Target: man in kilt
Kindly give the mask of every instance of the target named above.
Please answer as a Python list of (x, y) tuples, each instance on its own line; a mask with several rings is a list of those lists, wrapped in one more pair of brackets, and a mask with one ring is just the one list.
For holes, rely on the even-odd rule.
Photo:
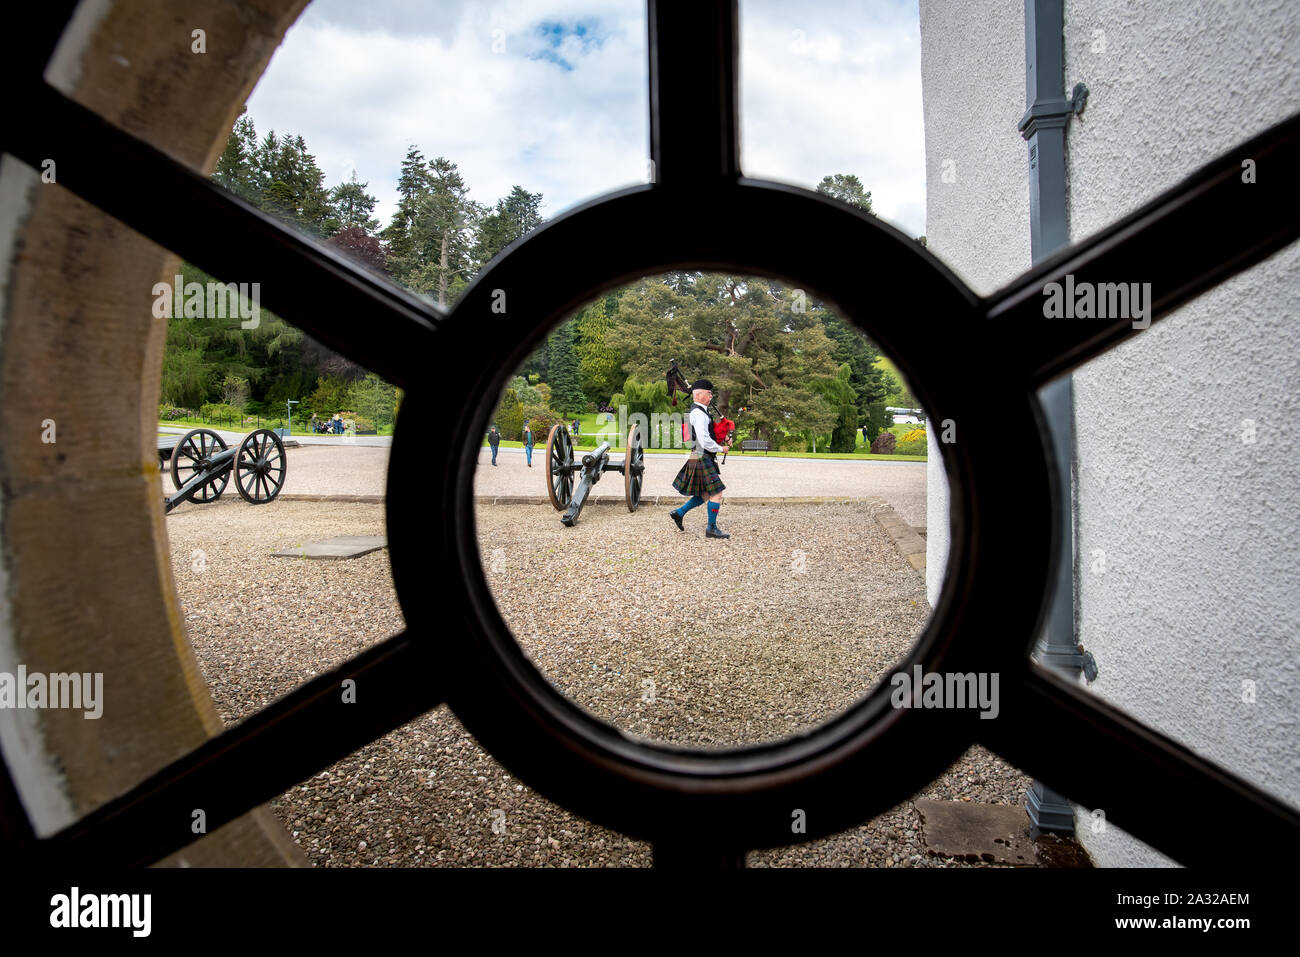
[(706, 407), (712, 398), (713, 383), (706, 379), (699, 379), (691, 386), (693, 401), (688, 416), (693, 442), (691, 455), (681, 469), (672, 484), (679, 493), (692, 497), (670, 515), (679, 530), (685, 531), (682, 520), (685, 513), (708, 501), (708, 522), (705, 537), (727, 539), (729, 534), (717, 528), (716, 522), (724, 488), (715, 454), (730, 448), (730, 439), (725, 447), (717, 442), (713, 423)]

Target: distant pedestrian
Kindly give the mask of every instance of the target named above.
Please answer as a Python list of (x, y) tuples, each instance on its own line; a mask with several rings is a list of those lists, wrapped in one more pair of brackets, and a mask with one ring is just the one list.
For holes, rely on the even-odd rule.
[(531, 468), (531, 458), (534, 445), (533, 433), (528, 423), (524, 424), (523, 438), (524, 448), (528, 467)]
[(492, 465), (497, 466), (497, 460), (498, 448), (500, 440), (500, 434), (495, 424), (493, 424), (488, 434), (488, 439), (492, 454)]
[(864, 443), (869, 449), (870, 444), (870, 440), (868, 436), (868, 429), (866, 425), (861, 428)]

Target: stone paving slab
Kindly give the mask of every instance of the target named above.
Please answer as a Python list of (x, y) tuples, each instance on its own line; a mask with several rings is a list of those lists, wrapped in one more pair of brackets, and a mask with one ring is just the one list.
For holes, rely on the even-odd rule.
[(873, 511), (875, 520), (894, 543), (901, 555), (918, 571), (924, 572), (926, 567), (926, 541), (916, 529), (904, 522), (893, 508), (887, 506)]
[(337, 536), (320, 542), (314, 542), (297, 548), (270, 553), (274, 557), (285, 557), (319, 559), (352, 559), (386, 547), (386, 536)]
[(913, 802), (921, 816), (924, 843), (932, 854), (969, 861), (1030, 866), (1038, 864), (1035, 846), (1029, 835), (1029, 821), (1024, 808), (971, 802), (918, 799)]

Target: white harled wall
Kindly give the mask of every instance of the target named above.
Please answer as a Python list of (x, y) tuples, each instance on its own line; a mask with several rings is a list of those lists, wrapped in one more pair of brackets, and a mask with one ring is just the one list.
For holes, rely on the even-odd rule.
[[(1300, 803), (1300, 665), (1296, 654), (1300, 623), (1300, 458), (1296, 445), (1300, 399), (1300, 244), (1295, 244), (1075, 373), (1078, 636), (1100, 667), (1090, 691), (1295, 806)], [(1227, 149), (1300, 110), (1300, 4), (1278, 0), (1240, 4), (1155, 0), (1066, 0), (1066, 86), (1083, 80), (1091, 91), (1085, 114), (1068, 129), (1067, 164), (1072, 242), (1132, 211)], [(921, 1), (927, 164), (927, 234), (930, 247), (984, 294), (1029, 265), (1026, 156), (1016, 124), (1025, 107), (1023, 2), (988, 4)], [(1168, 859), (1113, 826), (1095, 832), (1088, 809), (1078, 809), (1078, 835), (1100, 866), (1169, 864)], [(938, 468), (930, 471), (928, 583), (933, 602), (946, 546), (946, 492)], [(1234, 840), (1231, 824), (1206, 809), (1206, 840)], [(948, 155), (958, 156), (956, 183), (943, 183), (940, 163)], [(1257, 166), (1256, 178), (1300, 175)], [(1140, 263), (1118, 281), (1143, 281)], [(1105, 756), (1078, 754), (1079, 762), (1101, 762)], [(1151, 801), (1178, 801), (1178, 794), (1156, 794)]]

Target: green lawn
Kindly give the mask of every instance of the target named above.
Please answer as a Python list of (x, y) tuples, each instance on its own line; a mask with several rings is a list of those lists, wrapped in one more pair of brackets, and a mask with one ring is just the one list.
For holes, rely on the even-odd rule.
[[(212, 421), (195, 418), (183, 418), (172, 420), (159, 420), (158, 425), (190, 429), (203, 428), (239, 432), (249, 432), (259, 428), (275, 429), (284, 427), (286, 421), (282, 418), (261, 418), (259, 423), (258, 417), (246, 417), (243, 424), (235, 424), (233, 420), (228, 419)], [(291, 435), (306, 435), (311, 434), (305, 422), (295, 418), (292, 423)], [(377, 428), (377, 434), (383, 436), (393, 434), (393, 426), (389, 425)], [(337, 438), (346, 438), (344, 434)]]
[[(810, 453), (801, 451), (741, 452), (737, 442), (731, 453), (739, 457), (757, 456), (857, 460), (927, 461), (927, 455), (882, 455), (869, 453), (859, 430), (855, 435), (857, 452), (849, 453)], [(577, 450), (590, 450), (595, 448), (600, 441), (611, 438), (611, 450), (623, 451), (624, 436), (612, 436), (612, 432), (617, 429), (618, 419), (615, 413), (613, 423), (604, 422), (607, 413), (587, 413), (576, 417), (579, 421), (581, 433), (576, 444)], [(925, 425), (903, 423), (894, 425), (889, 428), (900, 440), (904, 434)], [(646, 449), (646, 453), (681, 455), (685, 453), (680, 449)], [(536, 435), (535, 446), (544, 455), (546, 435)], [(521, 448), (523, 442), (502, 440), (502, 447)], [(563, 420), (566, 425), (570, 425), (576, 416), (569, 416)], [(608, 432), (602, 433), (601, 428), (608, 429), (611, 424), (615, 427)]]
[[(809, 453), (797, 451), (748, 452), (742, 453), (738, 446), (733, 448), (728, 459), (754, 457), (781, 457), (850, 460), (859, 461), (873, 460), (926, 462), (928, 457), (916, 455), (884, 455), (869, 453)], [(682, 457), (687, 453), (684, 449), (645, 449), (646, 454), (670, 455)], [(578, 452), (589, 451), (595, 448), (596, 442), (580, 443), (575, 447)], [(540, 441), (535, 444), (534, 456), (545, 456), (545, 441)], [(501, 440), (500, 447), (522, 448), (522, 442)], [(611, 444), (611, 451), (622, 451), (622, 445)], [(488, 444), (485, 438), (483, 446), (487, 448)], [(583, 439), (590, 438), (582, 435)]]

